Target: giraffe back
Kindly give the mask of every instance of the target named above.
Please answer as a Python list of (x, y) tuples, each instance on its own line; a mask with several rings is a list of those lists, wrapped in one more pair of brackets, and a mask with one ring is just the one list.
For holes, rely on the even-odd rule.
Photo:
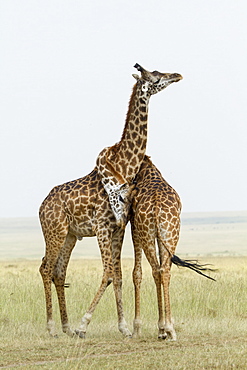
[(116, 222), (109, 203), (107, 195), (100, 180), (97, 170), (95, 168), (91, 173), (79, 179), (62, 184), (53, 188), (40, 206), (39, 215), (41, 224), (45, 239), (49, 238), (53, 235), (64, 237), (69, 232), (74, 235), (79, 239), (88, 236), (95, 236), (97, 231), (101, 228), (105, 227), (113, 229), (116, 227)]
[(132, 203), (132, 213), (131, 220), (132, 224), (138, 231), (139, 237), (142, 238), (142, 243), (145, 243), (147, 239), (152, 240), (156, 238), (162, 242), (170, 240), (171, 242), (171, 249), (175, 248), (179, 238), (180, 222), (181, 202), (177, 193), (166, 181), (162, 176), (160, 172), (148, 157), (146, 155), (145, 157), (140, 170), (136, 178), (136, 194)]

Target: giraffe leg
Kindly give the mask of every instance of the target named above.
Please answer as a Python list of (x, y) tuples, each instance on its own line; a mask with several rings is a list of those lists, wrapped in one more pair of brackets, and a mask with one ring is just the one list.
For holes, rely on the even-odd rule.
[(160, 267), (158, 266), (152, 270), (154, 280), (156, 285), (157, 298), (158, 308), (159, 317), (158, 320), (158, 339), (166, 339), (167, 335), (165, 328), (165, 320), (163, 306), (162, 293), (161, 280), (160, 271)]
[(42, 260), (42, 262), (39, 270), (42, 277), (44, 287), (46, 304), (47, 326), (48, 331), (51, 336), (56, 336), (55, 329), (55, 325), (53, 320), (52, 309), (52, 293), (51, 288), (53, 272), (59, 253), (60, 247), (64, 242), (65, 238), (60, 237), (58, 240), (50, 239), (46, 240), (46, 252), (45, 256)]
[(105, 264), (103, 254), (102, 257), (103, 265), (105, 265), (103, 269), (103, 275), (102, 279), (101, 284), (96, 294), (87, 311), (82, 318), (80, 327), (74, 331), (81, 338), (85, 338), (87, 330), (87, 328), (91, 321), (92, 317), (93, 314), (98, 304), (106, 289), (111, 283), (113, 280), (113, 271), (112, 264)]
[(169, 290), (170, 280), (171, 259), (170, 252), (172, 255), (175, 251), (175, 247), (178, 241), (168, 236), (172, 235), (170, 230), (168, 229), (166, 233), (166, 238), (162, 240), (158, 238), (157, 240), (158, 244), (160, 259), (160, 266), (161, 282), (163, 289), (163, 294), (165, 310), (165, 330), (170, 340), (176, 341), (176, 334), (173, 323), (171, 315), (170, 298)]
[(165, 319), (163, 305), (161, 280), (160, 267), (156, 254), (155, 243), (155, 239), (151, 240), (151, 239), (147, 242), (142, 244), (143, 248), (143, 249), (148, 261), (149, 262), (152, 269), (152, 273), (153, 277), (156, 287), (157, 300), (158, 308), (158, 339), (166, 339), (167, 335), (165, 328)]
[(52, 336), (56, 336), (55, 329), (55, 324), (53, 320), (52, 311), (52, 295), (51, 286), (52, 282), (51, 278), (52, 274), (52, 268), (49, 267), (49, 263), (47, 261), (47, 257), (45, 256), (42, 261), (42, 263), (39, 270), (42, 277), (44, 287), (46, 304), (47, 325), (47, 329), (50, 335)]
[[(92, 318), (93, 313), (95, 309), (106, 289), (109, 284), (113, 281), (114, 283), (114, 289), (116, 300), (118, 316), (118, 327), (120, 331), (123, 335), (127, 337), (131, 337), (131, 334), (127, 327), (126, 322), (124, 318), (122, 304), (121, 278), (122, 278), (120, 265), (120, 277), (118, 274), (118, 279), (115, 279), (115, 271), (113, 275), (112, 254), (112, 250), (116, 252), (113, 253), (116, 258), (120, 258), (122, 243), (123, 242), (124, 230), (120, 229), (112, 236), (110, 232), (101, 231), (97, 233), (98, 242), (100, 248), (103, 265), (103, 275), (101, 284), (95, 296), (86, 313), (83, 317), (79, 329), (75, 330), (75, 332), (79, 337), (84, 338), (86, 334), (87, 328)], [(119, 265), (117, 268), (119, 274)], [(117, 256), (119, 253), (119, 257)]]
[(170, 279), (170, 275), (171, 263), (170, 259), (167, 255), (162, 264), (161, 271), (161, 283), (163, 287), (164, 300), (165, 306), (165, 331), (169, 337), (170, 340), (175, 341), (177, 337), (176, 334), (172, 320), (171, 314), (170, 299), (169, 291)]
[(113, 235), (112, 244), (112, 258), (114, 270), (114, 274), (113, 283), (115, 296), (116, 300), (118, 319), (118, 328), (121, 333), (126, 337), (130, 338), (132, 337), (131, 333), (128, 328), (126, 321), (124, 317), (122, 297), (122, 279), (121, 262), (120, 257), (121, 259), (121, 252), (124, 233), (124, 230), (120, 229)]
[(131, 225), (132, 238), (134, 246), (134, 267), (132, 275), (135, 293), (135, 315), (133, 323), (133, 337), (136, 338), (140, 336), (141, 334), (141, 326), (140, 305), (140, 293), (142, 277), (142, 249), (140, 244), (139, 243), (139, 238), (136, 230), (133, 223)]
[(63, 332), (72, 337), (74, 333), (70, 328), (68, 320), (66, 305), (65, 292), (65, 287), (64, 289), (67, 268), (72, 251), (76, 243), (76, 238), (74, 235), (68, 234), (64, 244), (60, 251), (53, 273), (53, 281), (55, 285), (56, 290), (59, 304), (61, 321), (62, 327)]
[(106, 289), (111, 283), (113, 280), (113, 270), (111, 252), (111, 244), (112, 236), (109, 231), (105, 232), (101, 230), (97, 235), (99, 247), (100, 249), (103, 267), (103, 274), (101, 284), (95, 296), (88, 309), (82, 318), (80, 327), (74, 331), (80, 338), (85, 338), (88, 326), (91, 322), (92, 316), (98, 304)]

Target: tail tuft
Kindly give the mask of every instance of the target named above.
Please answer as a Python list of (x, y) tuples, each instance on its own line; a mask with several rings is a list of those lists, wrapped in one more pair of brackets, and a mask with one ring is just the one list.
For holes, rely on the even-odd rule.
[(214, 281), (216, 281), (215, 279), (209, 276), (202, 272), (210, 271), (212, 272), (217, 270), (209, 268), (208, 269), (209, 264), (201, 264), (196, 260), (183, 260), (178, 257), (179, 256), (173, 255), (171, 259), (172, 263), (173, 263), (178, 266), (190, 268), (191, 269), (199, 274), (203, 275), (205, 277)]

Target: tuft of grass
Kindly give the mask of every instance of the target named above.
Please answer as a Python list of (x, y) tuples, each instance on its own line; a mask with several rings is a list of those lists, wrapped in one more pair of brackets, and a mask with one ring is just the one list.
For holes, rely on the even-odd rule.
[[(115, 300), (112, 285), (107, 289), (95, 312), (85, 340), (67, 337), (61, 330), (57, 301), (54, 288), (54, 316), (57, 326), (59, 338), (50, 338), (45, 329), (45, 308), (43, 286), (38, 270), (40, 262), (34, 261), (0, 262), (0, 367), (8, 366), (29, 369), (41, 368), (48, 369), (122, 369), (130, 368), (137, 369), (156, 369), (163, 367), (170, 369), (243, 369), (247, 367), (247, 303), (246, 299), (247, 283), (247, 257), (210, 258), (200, 260), (205, 263), (212, 263), (219, 271), (213, 274), (217, 281), (213, 282), (189, 270), (173, 266), (170, 291), (172, 312), (178, 337), (178, 342), (157, 341), (157, 322), (158, 318), (156, 292), (150, 269), (145, 261), (143, 265), (142, 300), (141, 308), (143, 325), (141, 338), (128, 340), (123, 339), (117, 328), (117, 320)], [(72, 328), (78, 327), (81, 318), (88, 307), (101, 281), (102, 269), (100, 260), (71, 260), (66, 281), (71, 285), (66, 291), (67, 307)], [(125, 315), (130, 329), (131, 328), (134, 314), (134, 297), (131, 273), (133, 265), (133, 260), (124, 259), (122, 263), (123, 271), (123, 294)]]

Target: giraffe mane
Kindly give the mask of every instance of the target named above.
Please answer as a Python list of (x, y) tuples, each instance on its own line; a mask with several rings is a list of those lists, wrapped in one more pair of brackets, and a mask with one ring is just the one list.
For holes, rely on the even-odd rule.
[(130, 117), (133, 112), (133, 108), (132, 108), (136, 93), (137, 87), (138, 82), (136, 82), (133, 87), (132, 89), (132, 93), (130, 97), (127, 114), (126, 117), (125, 124), (121, 139), (119, 142), (112, 146), (108, 148), (107, 152), (105, 155), (106, 164), (108, 168), (108, 169), (111, 173), (117, 180), (121, 184), (126, 183), (126, 179), (115, 169), (114, 165), (111, 160), (110, 161), (109, 155), (113, 156), (117, 154), (118, 151), (122, 141), (125, 137), (127, 130), (127, 125), (130, 119)]
[(137, 87), (138, 82), (136, 82), (133, 87), (132, 92), (132, 93), (129, 100), (128, 109), (126, 117), (124, 129), (122, 135), (121, 140), (113, 146), (112, 145), (111, 150), (115, 153), (118, 151), (119, 147), (121, 144), (121, 142), (124, 138), (126, 134), (127, 129), (126, 127), (128, 122), (129, 122), (131, 114), (133, 113), (133, 109), (132, 108), (133, 102), (135, 98)]

